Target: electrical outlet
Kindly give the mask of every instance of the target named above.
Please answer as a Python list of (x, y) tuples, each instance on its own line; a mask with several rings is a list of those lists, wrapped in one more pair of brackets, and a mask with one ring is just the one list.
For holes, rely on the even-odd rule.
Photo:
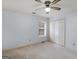
[(31, 40), (28, 41), (31, 42)]
[(74, 46), (77, 44), (73, 43), (73, 47)]

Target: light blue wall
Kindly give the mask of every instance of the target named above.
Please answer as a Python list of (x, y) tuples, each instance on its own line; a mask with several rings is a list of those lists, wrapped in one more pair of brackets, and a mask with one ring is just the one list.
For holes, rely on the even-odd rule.
[(77, 48), (77, 13), (75, 12), (70, 13), (66, 14), (65, 21), (65, 37), (66, 39), (65, 42), (66, 40), (65, 47), (69, 48), (73, 50), (76, 50)]
[(3, 20), (2, 24), (3, 23), (2, 25), (3, 29), (2, 28), (3, 32), (2, 36), (3, 35), (2, 41), (2, 45), (3, 49), (15, 48), (15, 47), (28, 44), (34, 43), (42, 41), (43, 40), (39, 40), (38, 35), (38, 19), (40, 19), (40, 17), (38, 17), (30, 15), (23, 15), (18, 13), (7, 11), (3, 11), (3, 17), (2, 22)]

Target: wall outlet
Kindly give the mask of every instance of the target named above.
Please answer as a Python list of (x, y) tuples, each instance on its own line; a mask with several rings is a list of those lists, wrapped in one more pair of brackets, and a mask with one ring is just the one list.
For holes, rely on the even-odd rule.
[(73, 43), (73, 47), (74, 46), (77, 44)]
[(31, 42), (31, 40), (28, 41)]

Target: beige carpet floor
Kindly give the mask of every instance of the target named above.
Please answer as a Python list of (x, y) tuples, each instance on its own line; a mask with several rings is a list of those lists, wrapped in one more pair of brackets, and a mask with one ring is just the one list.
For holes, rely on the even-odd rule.
[(77, 59), (77, 58), (76, 54), (75, 54), (69, 50), (56, 44), (55, 44), (48, 42), (44, 42), (46, 43), (41, 43), (33, 45), (27, 46), (20, 48), (15, 49), (8, 51), (3, 52), (3, 56), (8, 56), (9, 58), (10, 59)]

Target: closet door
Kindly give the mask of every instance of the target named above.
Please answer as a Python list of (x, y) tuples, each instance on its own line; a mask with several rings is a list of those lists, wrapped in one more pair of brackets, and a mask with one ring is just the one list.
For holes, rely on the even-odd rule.
[(59, 44), (63, 46), (64, 46), (64, 21), (62, 20), (60, 21), (58, 21), (58, 44)]
[(55, 21), (50, 21), (50, 28), (49, 26), (50, 30), (49, 33), (50, 31), (50, 41), (60, 45), (63, 46), (64, 46), (65, 39), (64, 38), (64, 20), (57, 20)]
[(61, 45), (64, 46), (64, 20), (58, 20), (60, 21), (56, 21), (55, 26), (55, 39), (56, 43)]

